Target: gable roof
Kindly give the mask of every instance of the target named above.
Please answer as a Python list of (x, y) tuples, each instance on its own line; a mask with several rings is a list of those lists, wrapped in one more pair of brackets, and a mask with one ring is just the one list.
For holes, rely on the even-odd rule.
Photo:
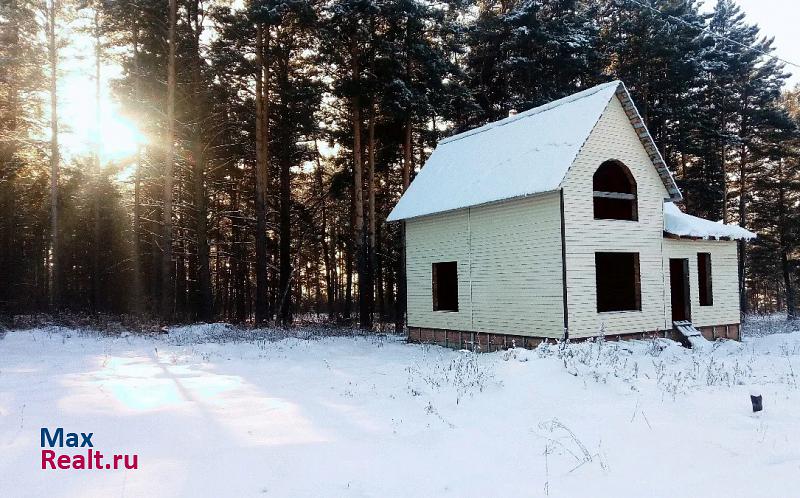
[(671, 199), (678, 201), (681, 197), (673, 178), (650, 136), (623, 83), (619, 81), (612, 81), (457, 135), (441, 140), (419, 173), (388, 217), (388, 221), (397, 221), (556, 190), (614, 95), (618, 96), (630, 120), (662, 179)]

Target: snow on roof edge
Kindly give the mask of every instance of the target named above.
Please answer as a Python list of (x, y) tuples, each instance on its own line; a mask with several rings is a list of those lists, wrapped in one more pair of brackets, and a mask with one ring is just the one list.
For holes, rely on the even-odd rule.
[(559, 191), (561, 187), (551, 189), (524, 194), (517, 195), (510, 197), (488, 201), (477, 204), (471, 204), (466, 206), (456, 207), (442, 211), (420, 214), (411, 216), (393, 217), (391, 212), (385, 221), (392, 222), (413, 220), (428, 217), (452, 213), (463, 210), (482, 207), (518, 200), (531, 198), (554, 193)]
[(757, 238), (756, 234), (737, 225), (711, 221), (684, 213), (673, 202), (669, 201), (664, 203), (664, 231), (669, 234), (690, 237), (698, 237), (704, 239), (708, 239), (712, 237), (719, 238), (728, 238), (736, 240), (751, 240)]

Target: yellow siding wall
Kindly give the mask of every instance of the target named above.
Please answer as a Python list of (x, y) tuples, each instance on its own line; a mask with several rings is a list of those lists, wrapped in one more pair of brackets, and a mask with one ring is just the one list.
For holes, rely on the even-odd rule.
[[(692, 324), (696, 326), (725, 325), (740, 323), (740, 317), (738, 287), (738, 266), (737, 245), (735, 241), (704, 241), (664, 239), (664, 265), (668, 272), (670, 258), (688, 258)], [(699, 295), (697, 261), (697, 253), (711, 253), (713, 306), (699, 306)], [(666, 316), (671, 318), (671, 301), (669, 297), (669, 287), (667, 287)], [(667, 272), (667, 286), (669, 286), (669, 277)]]
[[(663, 201), (668, 195), (664, 185), (629, 121), (618, 98), (614, 97), (584, 145), (562, 184), (564, 191), (567, 265), (567, 287), (570, 337), (583, 337), (597, 335), (602, 328), (606, 334), (616, 334), (660, 330), (665, 328), (665, 300), (662, 250), (663, 236)], [(638, 252), (640, 256), (641, 294), (642, 311), (633, 311), (598, 313), (596, 305), (595, 252)], [(593, 220), (592, 177), (601, 163), (610, 159), (620, 160), (629, 168), (637, 183), (639, 221), (609, 220)]]
[[(406, 221), (406, 257), (408, 326), (440, 328), (471, 331), (471, 307), (469, 277), (469, 238), (468, 209), (410, 220)], [(459, 296), (459, 312), (432, 311), (432, 262), (457, 261)]]
[[(408, 318), (410, 326), (550, 337), (563, 336), (562, 285), (560, 231), (560, 200), (557, 192), (406, 221), (408, 291)], [(458, 261), (459, 291), (459, 313), (432, 311), (431, 278), (432, 262)]]

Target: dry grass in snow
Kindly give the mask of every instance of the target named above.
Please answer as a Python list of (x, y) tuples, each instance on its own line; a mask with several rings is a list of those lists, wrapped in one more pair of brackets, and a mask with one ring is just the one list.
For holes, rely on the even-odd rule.
[[(681, 497), (710, 496), (740, 497), (793, 495), (800, 464), (797, 414), (800, 410), (800, 332), (761, 324), (760, 334), (741, 343), (722, 341), (705, 351), (689, 351), (670, 341), (598, 342), (481, 354), (408, 344), (394, 336), (331, 336), (331, 332), (308, 328), (278, 337), (270, 330), (245, 333), (224, 325), (185, 326), (157, 336), (110, 336), (95, 332), (53, 328), (8, 332), (0, 341), (0, 496), (319, 496), (348, 497), (427, 496)], [(40, 427), (93, 433), (95, 449), (110, 453), (138, 453), (140, 469), (110, 471), (40, 470)], [(753, 415), (749, 398), (751, 388), (763, 392), (766, 411)]]

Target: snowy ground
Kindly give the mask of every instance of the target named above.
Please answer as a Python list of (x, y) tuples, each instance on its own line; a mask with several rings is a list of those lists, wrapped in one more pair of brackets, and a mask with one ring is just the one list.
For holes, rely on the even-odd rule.
[[(394, 337), (335, 337), (271, 341), (259, 336), (242, 342), (221, 325), (178, 329), (162, 337), (113, 337), (62, 329), (8, 332), (0, 341), (0, 497), (81, 496), (237, 496), (379, 497), (396, 496), (713, 497), (792, 496), (800, 473), (800, 332), (764, 335), (739, 342), (719, 342), (708, 352), (692, 352), (668, 341), (604, 342), (479, 355), (405, 343)], [(41, 427), (62, 427), (68, 432), (93, 432), (94, 447), (103, 453), (138, 453), (139, 470), (41, 470)], [(749, 398), (751, 387), (763, 391), (766, 411), (753, 415)], [(63, 453), (86, 452), (70, 448)]]

